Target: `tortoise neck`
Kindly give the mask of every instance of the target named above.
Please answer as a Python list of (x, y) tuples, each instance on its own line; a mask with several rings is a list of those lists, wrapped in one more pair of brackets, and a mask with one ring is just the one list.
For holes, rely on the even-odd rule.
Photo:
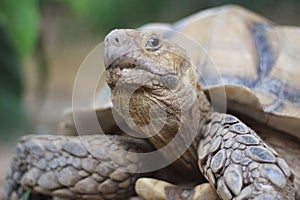
[[(129, 126), (132, 129), (143, 137), (147, 137), (154, 147), (158, 149), (165, 148), (167, 145), (169, 149), (162, 154), (167, 159), (177, 159), (175, 165), (187, 171), (197, 171), (197, 148), (199, 140), (199, 134), (202, 126), (207, 123), (207, 115), (210, 111), (210, 104), (206, 96), (197, 82), (188, 81), (181, 81), (175, 89), (168, 89), (160, 88), (151, 90), (141, 87), (130, 94), (124, 90), (119, 92), (115, 91), (111, 92), (113, 96), (112, 100), (115, 108)], [(128, 101), (128, 106), (124, 103)]]

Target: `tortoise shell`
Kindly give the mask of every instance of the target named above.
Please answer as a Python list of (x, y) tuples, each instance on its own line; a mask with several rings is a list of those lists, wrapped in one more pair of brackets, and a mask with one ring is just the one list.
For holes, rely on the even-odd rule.
[[(300, 50), (299, 46), (300, 42), (300, 27), (281, 26), (273, 23), (265, 18), (238, 6), (230, 5), (203, 11), (183, 19), (170, 26), (172, 30), (164, 33), (165, 38), (175, 41), (184, 47), (189, 53), (197, 69), (201, 74), (199, 78), (201, 85), (206, 89), (208, 93), (219, 93), (223, 88), (225, 91), (228, 110), (246, 115), (272, 127), (291, 134), (299, 138), (300, 122)], [(199, 55), (200, 51), (188, 42), (180, 37), (175, 32), (179, 32), (194, 41), (204, 49), (206, 56)], [(219, 74), (218, 77), (212, 69), (215, 66)]]

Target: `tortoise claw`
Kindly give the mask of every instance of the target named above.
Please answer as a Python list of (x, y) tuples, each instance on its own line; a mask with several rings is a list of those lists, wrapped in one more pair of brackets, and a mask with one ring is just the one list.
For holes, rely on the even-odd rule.
[(135, 189), (137, 193), (142, 199), (149, 200), (181, 200), (185, 199), (200, 200), (206, 199), (215, 200), (219, 200), (218, 196), (212, 186), (208, 183), (204, 183), (197, 186), (190, 190), (183, 189), (178, 186), (161, 180), (149, 178), (141, 178), (136, 182)]

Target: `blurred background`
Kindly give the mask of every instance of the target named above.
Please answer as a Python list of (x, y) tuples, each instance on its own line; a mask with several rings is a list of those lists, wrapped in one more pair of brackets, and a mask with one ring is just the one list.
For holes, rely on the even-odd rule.
[(54, 134), (59, 133), (57, 127), (64, 109), (72, 105), (72, 88), (76, 73), (86, 55), (100, 42), (109, 31), (115, 28), (136, 28), (146, 23), (155, 22), (165, 22), (172, 23), (184, 17), (204, 9), (227, 4), (237, 4), (261, 14), (279, 24), (292, 25), (300, 25), (300, 0), (209, 0), (187, 0), (183, 1), (165, 0), (97, 0), (26, 0), (22, 1), (16, 0), (0, 0), (0, 7), (0, 166), (1, 170), (0, 177), (0, 187), (2, 187), (6, 167), (12, 157), (14, 145), (18, 137), (25, 134)]

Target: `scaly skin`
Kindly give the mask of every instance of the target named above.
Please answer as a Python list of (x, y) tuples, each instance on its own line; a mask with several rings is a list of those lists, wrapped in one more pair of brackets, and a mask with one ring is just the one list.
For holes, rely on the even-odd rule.
[[(133, 184), (140, 175), (126, 172), (124, 170), (130, 171), (143, 167), (138, 157), (134, 157), (128, 154), (120, 154), (116, 149), (111, 150), (108, 144), (108, 140), (117, 146), (117, 148), (135, 152), (149, 150), (150, 146), (145, 141), (119, 136), (105, 136), (101, 135), (76, 137), (68, 136), (53, 136), (49, 135), (39, 136), (28, 135), (20, 139), (17, 146), (17, 155), (14, 159), (7, 173), (7, 181), (5, 187), (5, 198), (9, 199), (12, 192), (15, 190), (20, 199), (26, 190), (31, 189), (33, 194), (41, 194), (47, 196), (53, 196), (70, 199), (123, 199), (130, 196), (134, 193)], [(109, 151), (115, 151), (111, 158), (107, 155)]]
[[(131, 129), (145, 136), (150, 136), (149, 141), (158, 149), (172, 142), (170, 149), (162, 154), (168, 159), (178, 156), (179, 150), (191, 140), (191, 145), (175, 163), (177, 168), (188, 173), (197, 173), (198, 167), (222, 199), (265, 199), (294, 199), (295, 193), (293, 183), (293, 176), (284, 160), (278, 157), (277, 153), (269, 148), (256, 133), (233, 116), (213, 112), (209, 102), (198, 82), (186, 52), (176, 44), (161, 39), (159, 35), (131, 30), (114, 30), (105, 38), (105, 61), (107, 82), (112, 91), (112, 100), (115, 110), (126, 122)], [(111, 184), (113, 178), (107, 175), (101, 181), (110, 183), (105, 187), (100, 187), (102, 183), (95, 183), (96, 179), (91, 174), (99, 174), (91, 164), (87, 164), (91, 171), (78, 167), (82, 174), (88, 173), (88, 181), (84, 179), (69, 186), (64, 186), (48, 178), (49, 184), (45, 180), (36, 181), (49, 174), (53, 175), (59, 183), (58, 168), (51, 170), (51, 166), (47, 167), (41, 174), (43, 176), (34, 178), (34, 174), (29, 174), (28, 178), (33, 178), (34, 185), (29, 187), (22, 177), (19, 182), (14, 178), (20, 172), (23, 177), (35, 168), (33, 163), (40, 163), (27, 159), (37, 148), (30, 148), (25, 157), (20, 153), (15, 161), (19, 167), (8, 174), (8, 183), (7, 196), (18, 186), (25, 188), (31, 188), (36, 192), (42, 192), (46, 189), (45, 194), (57, 196), (56, 187), (64, 190), (65, 194), (71, 192), (76, 197), (90, 199), (94, 198), (87, 191), (83, 191), (81, 187), (76, 187), (78, 183), (86, 184), (84, 190), (92, 190), (94, 197), (101, 197), (108, 193), (115, 198), (122, 198), (125, 190), (119, 190), (120, 184)], [(96, 145), (92, 146), (102, 152), (93, 162), (99, 164), (100, 160), (105, 160), (107, 149), (102, 146), (103, 142), (100, 136), (88, 136)], [(172, 195), (178, 199), (197, 198), (196, 196), (188, 195), (180, 190), (172, 190)], [(38, 147), (43, 146), (47, 138), (32, 137)], [(60, 144), (57, 156), (67, 157), (66, 153)], [(113, 159), (114, 167), (119, 168), (128, 166)], [(120, 143), (125, 148), (132, 148), (133, 143), (126, 141)], [(68, 183), (78, 176), (77, 169), (75, 174), (65, 178)], [(172, 141), (176, 134), (179, 134), (180, 141)], [(81, 156), (85, 159), (93, 157), (86, 153)], [(132, 183), (136, 178), (128, 174), (129, 179)], [(193, 190), (198, 195), (200, 186)], [(37, 157), (46, 159), (46, 155), (42, 154)], [(60, 136), (58, 140), (70, 140)], [(115, 141), (119, 143), (120, 137), (115, 137)], [(165, 115), (160, 115), (160, 110), (164, 110)], [(157, 130), (162, 121), (164, 126)], [(91, 187), (89, 181), (94, 183), (95, 187)], [(27, 147), (23, 143), (21, 139), (21, 147)], [(158, 110), (150, 111), (154, 107), (159, 108)], [(70, 147), (70, 152), (77, 148)], [(53, 182), (60, 186), (52, 186)], [(50, 161), (45, 165), (52, 165)], [(152, 199), (146, 195), (145, 199)], [(138, 184), (136, 189), (140, 190)], [(175, 191), (179, 191), (178, 196)], [(133, 92), (129, 91), (133, 88)], [(25, 166), (24, 170), (21, 166)]]
[[(139, 179), (136, 186), (136, 190), (139, 195), (145, 199), (159, 199), (163, 200), (174, 199), (218, 199), (212, 191), (215, 189), (221, 199), (225, 200), (230, 199), (254, 199), (258, 200), (267, 199), (295, 199), (294, 195), (295, 191), (293, 185), (294, 177), (287, 164), (274, 150), (266, 145), (257, 134), (238, 119), (231, 115), (216, 113), (212, 113), (208, 122), (203, 128), (201, 132), (203, 137), (200, 141), (198, 149), (199, 167), (201, 171), (214, 189), (202, 184), (197, 186), (191, 190), (184, 190), (172, 184), (157, 180), (145, 178)], [(154, 198), (151, 197), (154, 192)]]
[(238, 200), (243, 199), (285, 199), (290, 200), (295, 199), (295, 191), (293, 185), (293, 181), (294, 177), (286, 162), (272, 149), (266, 145), (256, 133), (246, 125), (234, 116), (226, 114), (212, 113), (210, 122), (203, 127), (202, 133), (203, 137), (200, 141), (198, 149), (199, 167), (201, 171), (207, 179), (215, 188), (221, 199), (234, 199)]

